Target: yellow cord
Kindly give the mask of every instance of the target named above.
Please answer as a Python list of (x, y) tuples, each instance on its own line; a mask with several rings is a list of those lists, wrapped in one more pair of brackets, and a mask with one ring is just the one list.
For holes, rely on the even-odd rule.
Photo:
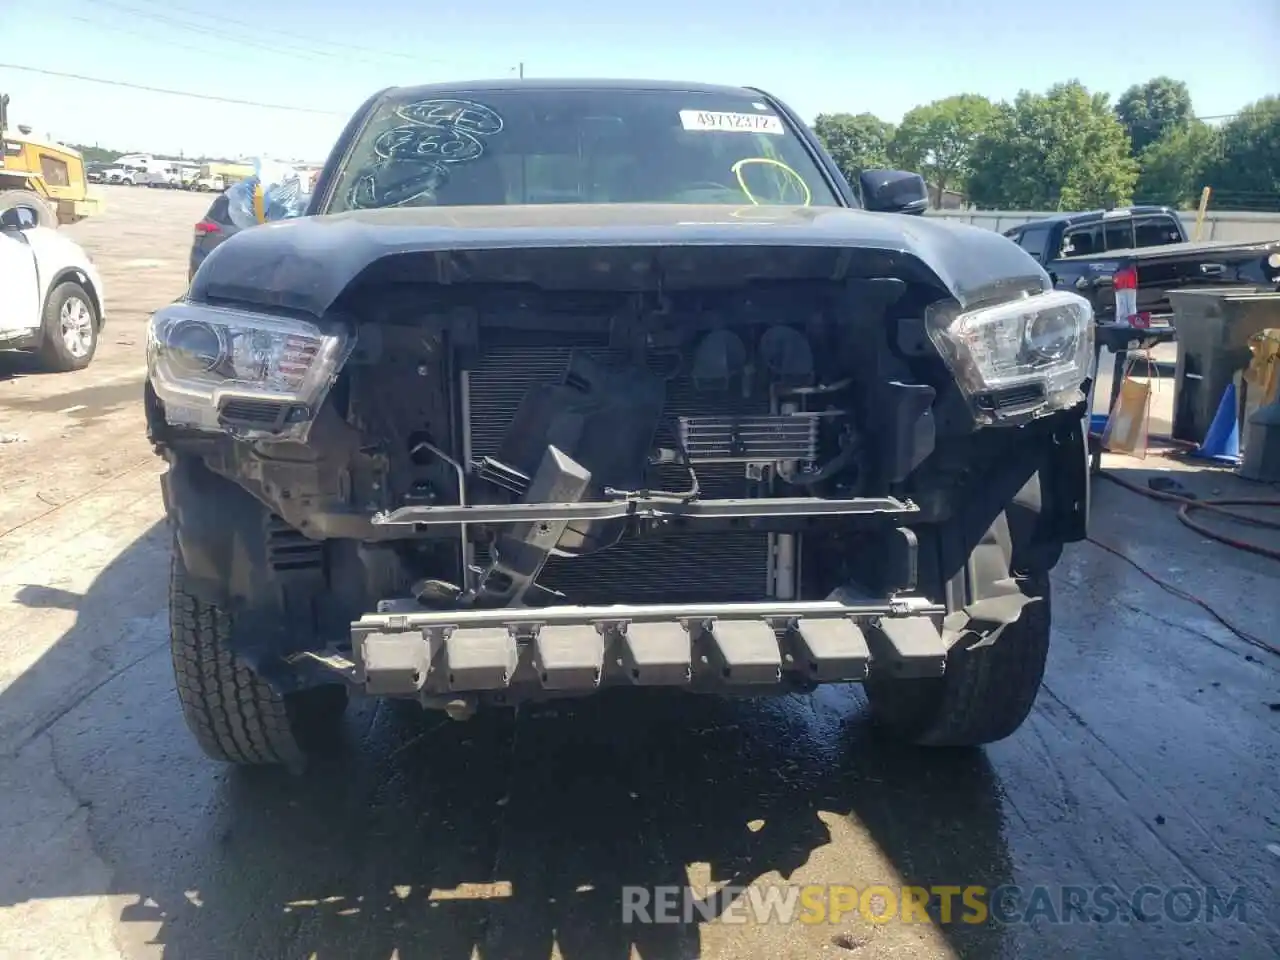
[(813, 194), (804, 179), (792, 168), (784, 162), (770, 158), (760, 157), (741, 159), (733, 165), (731, 170), (737, 179), (740, 188), (753, 205), (760, 206), (761, 204), (746, 185), (742, 170), (747, 164), (763, 164), (776, 167), (791, 175), (800, 185), (804, 195), (804, 200), (800, 205), (806, 207), (810, 206)]
[(253, 206), (256, 219), (260, 223), (265, 223), (264, 188), (260, 182), (254, 185), (253, 194)]

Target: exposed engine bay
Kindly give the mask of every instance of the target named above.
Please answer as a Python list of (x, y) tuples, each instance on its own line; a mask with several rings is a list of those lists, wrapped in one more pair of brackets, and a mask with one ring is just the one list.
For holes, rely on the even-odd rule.
[[(302, 443), (263, 438), (263, 425), (289, 423), (290, 409), (231, 396), (218, 407), (219, 426), (242, 441), (199, 442), (206, 464), (251, 492), (288, 526), (310, 539), (355, 542), (367, 592), (350, 607), (409, 592), (429, 609), (470, 609), (657, 602), (741, 602), (822, 598), (853, 573), (884, 591), (915, 582), (897, 561), (903, 525), (939, 518), (936, 509), (951, 510), (950, 487), (1008, 443), (1007, 431), (974, 431), (969, 406), (920, 319), (939, 291), (895, 279), (781, 280), (675, 291), (543, 290), (522, 285), (414, 283), (402, 262), (393, 277), (372, 275), (348, 289), (335, 307), (355, 331), (352, 349)], [(1006, 415), (1045, 404), (1043, 387), (990, 390), (976, 402)], [(958, 442), (959, 462), (947, 454), (948, 436)], [(931, 455), (936, 468), (916, 470)]]
[[(804, 529), (840, 530), (840, 523), (815, 506), (885, 493), (932, 450), (934, 389), (925, 383), (870, 388), (869, 376), (883, 376), (846, 309), (828, 302), (835, 285), (791, 285), (705, 292), (664, 300), (647, 295), (455, 295), (444, 324), (378, 322), (377, 345), (353, 356), (334, 396), (347, 422), (359, 429), (368, 469), (385, 474), (374, 500), (382, 510), (374, 523), (425, 521), (447, 505), (465, 505), (475, 520), (459, 527), (417, 526), (417, 534), (432, 536), (429, 557), (413, 562), (420, 545), (400, 545), (418, 576), (412, 590), (424, 604), (453, 608), (710, 600), (725, 602), (798, 598)], [(553, 515), (533, 505), (623, 504), (640, 500), (667, 505), (672, 512), (732, 501), (757, 505), (720, 516)], [(526, 522), (484, 523), (483, 509), (507, 505), (531, 510)], [(452, 538), (465, 562), (444, 575), (441, 537)], [(867, 410), (879, 401), (881, 424), (869, 431)], [(870, 470), (870, 453), (887, 470)]]
[[(623, 351), (591, 350), (586, 336), (575, 346), (540, 346), (513, 336), (482, 350), (477, 368), (466, 374), (474, 497), (491, 502), (571, 502), (608, 500), (634, 493), (689, 503), (703, 497), (743, 499), (802, 494), (821, 477), (820, 454), (827, 453), (828, 463), (851, 459), (856, 439), (847, 411), (829, 406), (809, 411), (812, 390), (816, 373), (809, 341), (793, 327), (768, 326), (750, 350), (741, 334), (731, 329), (710, 330), (686, 343), (674, 343), (646, 352), (644, 365), (630, 362)], [(645, 538), (643, 529), (628, 531), (625, 518), (596, 521), (540, 521), (504, 529), (493, 541), (477, 587), (476, 603), (522, 604), (573, 596), (575, 602), (640, 602), (679, 594), (694, 587), (731, 599), (794, 596), (795, 533), (728, 532)], [(631, 559), (605, 553), (625, 540), (643, 553)], [(532, 375), (528, 389), (514, 409), (512, 384)]]
[(1042, 278), (1004, 282), (995, 301), (965, 309), (929, 274), (894, 266), (829, 250), (659, 249), (604, 247), (546, 249), (542, 263), (525, 250), (385, 258), (361, 273), (314, 320), (188, 299), (156, 315), (149, 334), (148, 425), (172, 466), (165, 483), (189, 590), (257, 619), (237, 650), (282, 685), (319, 684), (334, 673), (374, 694), (446, 697), (520, 688), (521, 696), (610, 684), (827, 682), (863, 678), (875, 657), (893, 676), (937, 676), (958, 633), (943, 626), (943, 615), (1010, 622), (1026, 599), (1009, 580), (1007, 555), (999, 550), (988, 578), (996, 592), (963, 611), (965, 558), (995, 517), (1037, 474), (1063, 490), (1027, 487), (1027, 497), (1050, 496), (1055, 510), (1018, 535), (1024, 557), (1051, 564), (1068, 528), (1085, 516), (1073, 463), (1092, 326), (1083, 298), (1041, 289)]

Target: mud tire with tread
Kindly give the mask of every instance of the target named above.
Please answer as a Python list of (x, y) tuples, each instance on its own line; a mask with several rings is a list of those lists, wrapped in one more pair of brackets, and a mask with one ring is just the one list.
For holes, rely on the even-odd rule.
[(1031, 712), (1043, 678), (1049, 644), (1051, 616), (1049, 573), (1039, 571), (1020, 580), (1024, 593), (1037, 599), (1024, 607), (1018, 619), (1006, 627), (993, 644), (970, 649), (963, 640), (952, 648), (943, 678), (910, 680), (867, 680), (866, 691), (876, 717), (894, 736), (923, 747), (971, 747), (994, 743), (1015, 733)]
[(212, 759), (239, 765), (280, 765), (297, 768), (303, 765), (307, 756), (339, 736), (339, 722), (347, 704), (347, 692), (344, 687), (326, 686), (281, 697), (230, 650), (232, 620), (229, 614), (187, 592), (180, 557), (173, 556), (170, 587), (170, 643), (178, 695), (186, 723), (204, 753)]

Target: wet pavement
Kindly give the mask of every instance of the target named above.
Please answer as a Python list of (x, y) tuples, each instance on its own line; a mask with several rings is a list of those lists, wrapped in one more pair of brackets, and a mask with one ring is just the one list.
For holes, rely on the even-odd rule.
[[(0, 377), (0, 433), (24, 432), (26, 442), (0, 446), (0, 958), (377, 958), (550, 958), (960, 957), (1271, 958), (1280, 949), (1280, 658), (1239, 638), (1199, 605), (1164, 590), (1135, 566), (1210, 606), (1241, 630), (1278, 642), (1280, 565), (1206, 540), (1175, 522), (1173, 510), (1101, 480), (1095, 484), (1094, 537), (1133, 562), (1090, 542), (1070, 547), (1054, 577), (1055, 629), (1048, 672), (1032, 718), (1014, 737), (981, 751), (920, 751), (889, 744), (875, 730), (857, 686), (778, 700), (734, 701), (634, 691), (454, 724), (401, 704), (358, 703), (349, 715), (344, 744), (301, 775), (227, 769), (202, 758), (181, 722), (166, 642), (167, 531), (136, 401), (142, 327), (125, 325), (98, 365), (80, 375)], [(623, 924), (625, 888), (785, 884), (883, 886), (875, 911), (910, 885), (934, 889), (926, 922), (874, 922), (857, 909), (833, 923), (735, 923), (742, 910), (709, 901), (683, 923)], [(942, 886), (1006, 888), (997, 917), (965, 923), (958, 892), (950, 924), (942, 922)], [(167, 233), (133, 251), (180, 290), (185, 207)], [(188, 201), (113, 191), (115, 207)], [(1188, 475), (1185, 482), (1233, 494), (1233, 477)], [(1156, 464), (1107, 458), (1110, 467), (1136, 477)], [(1211, 889), (1224, 916), (1205, 920)], [(1084, 912), (1062, 915), (1081, 896)]]

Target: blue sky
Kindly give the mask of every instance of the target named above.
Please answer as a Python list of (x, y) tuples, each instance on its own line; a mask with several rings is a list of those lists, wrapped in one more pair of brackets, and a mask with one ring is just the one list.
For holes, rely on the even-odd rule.
[(288, 112), (204, 101), (0, 69), (0, 90), (11, 94), (11, 122), (31, 123), (42, 135), (118, 148), (194, 154), (268, 154), (321, 160), (345, 119), (365, 96), (384, 85), (512, 75), (522, 60), (528, 76), (640, 77), (748, 84), (768, 88), (810, 119), (821, 111), (870, 111), (895, 122), (912, 106), (955, 93), (977, 92), (998, 100), (1073, 77), (1115, 96), (1131, 84), (1165, 73), (1188, 82), (1199, 115), (1228, 114), (1262, 95), (1280, 92), (1280, 0), (1142, 0), (1039, 3), (1016, 0), (792, 0), (656, 0), (612, 6), (597, 0), (476, 0), (442, 5), (403, 0), (289, 0), (204, 4), (196, 0), (59, 0), (54, 9), (20, 0), (0, 0), (0, 62), (226, 97), (293, 105), (319, 112)]

